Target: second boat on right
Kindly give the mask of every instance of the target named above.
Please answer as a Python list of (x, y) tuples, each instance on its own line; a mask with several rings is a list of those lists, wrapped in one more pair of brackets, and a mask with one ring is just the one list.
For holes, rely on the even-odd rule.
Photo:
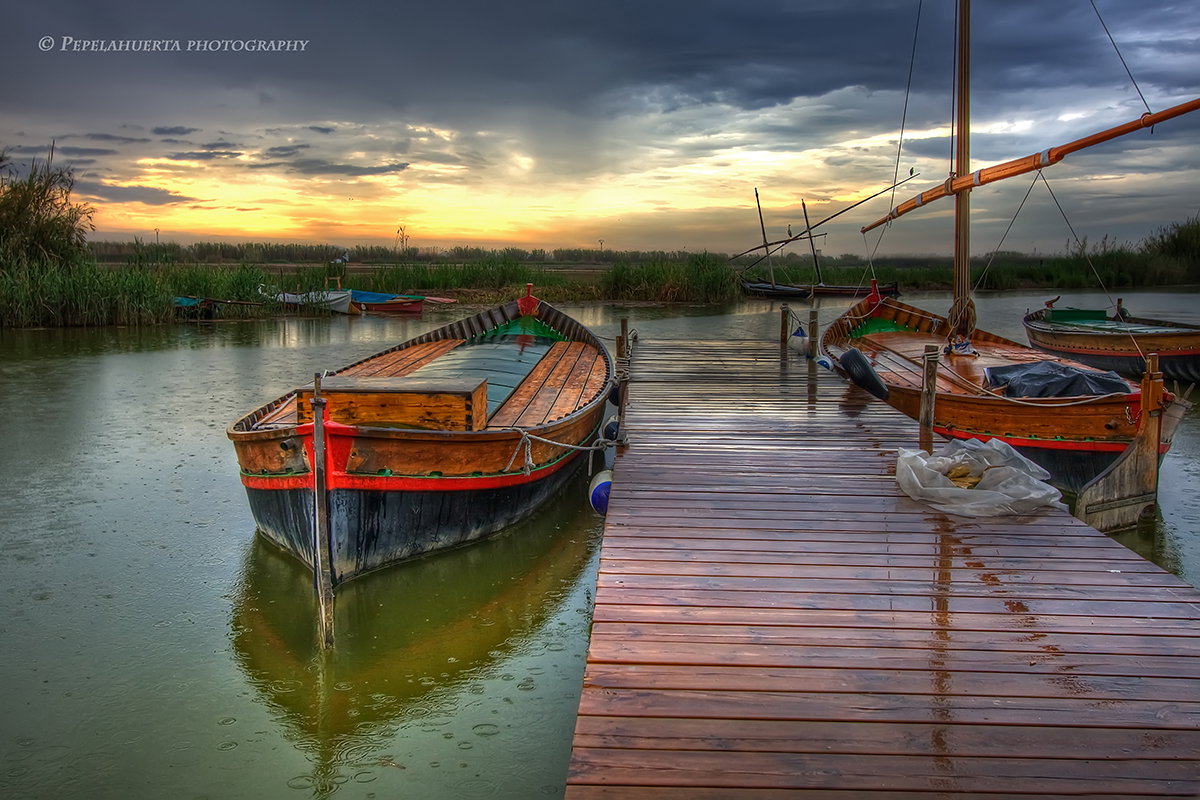
[(1042, 309), (1029, 313), (1023, 321), (1030, 344), (1039, 349), (1101, 369), (1114, 371), (1129, 376), (1139, 376), (1146, 370), (1146, 354), (1158, 353), (1160, 370), (1165, 378), (1177, 381), (1200, 382), (1200, 326), (1132, 315), (1124, 309), (1122, 300), (1118, 300), (1113, 314), (1109, 315), (1106, 309), (1055, 308), (1056, 297)]

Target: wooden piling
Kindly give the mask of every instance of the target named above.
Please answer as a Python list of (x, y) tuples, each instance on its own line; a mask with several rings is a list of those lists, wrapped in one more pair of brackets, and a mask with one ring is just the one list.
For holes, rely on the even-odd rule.
[(1138, 432), (1133, 441), (1115, 462), (1078, 492), (1075, 504), (1075, 516), (1098, 530), (1109, 532), (1134, 527), (1140, 518), (1155, 511), (1159, 474), (1159, 443), (1161, 439), (1164, 389), (1162, 373), (1158, 371), (1158, 354), (1151, 353), (1146, 356), (1146, 370), (1141, 385), (1141, 417)]
[(789, 305), (785, 303), (781, 305), (780, 334), (780, 347), (786, 347), (788, 339), (790, 333), (789, 328)]
[(934, 345), (926, 345), (924, 349), (922, 388), (919, 415), (919, 448), (931, 454), (933, 450), (933, 428), (936, 392), (936, 384), (938, 361), (938, 347)]
[(332, 577), (330, 529), (328, 506), (326, 439), (324, 429), (324, 412), (327, 401), (321, 397), (321, 373), (316, 373), (314, 377), (314, 392), (310, 403), (313, 412), (314, 536), (314, 570), (319, 609), (319, 638), (323, 649), (332, 649), (334, 644), (333, 593)]
[(808, 333), (809, 339), (808, 343), (807, 354), (810, 359), (815, 359), (817, 355), (819, 336), (819, 329), (818, 310), (812, 307), (809, 314), (809, 324)]

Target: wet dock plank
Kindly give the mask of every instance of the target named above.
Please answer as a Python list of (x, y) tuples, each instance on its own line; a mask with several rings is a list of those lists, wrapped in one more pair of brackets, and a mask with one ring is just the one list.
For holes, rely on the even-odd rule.
[(897, 447), (916, 447), (916, 424), (857, 389), (766, 342), (643, 342), (632, 359), (627, 429), (631, 444), (618, 454), (598, 578), (593, 627), (566, 794), (571, 800), (752, 798), (951, 797), (977, 793), (1046, 795), (1193, 796), (1200, 792), (1200, 592), (1063, 512), (1003, 519), (949, 518), (905, 497), (893, 480)]

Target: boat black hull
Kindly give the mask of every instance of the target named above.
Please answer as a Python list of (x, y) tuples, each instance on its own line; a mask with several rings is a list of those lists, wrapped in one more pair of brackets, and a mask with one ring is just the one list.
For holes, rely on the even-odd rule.
[[(335, 585), (367, 572), (441, 550), (457, 547), (490, 536), (528, 517), (562, 488), (585, 459), (574, 455), (567, 464), (540, 478), (510, 486), (469, 490), (435, 491), (395, 491), (334, 489), (329, 492), (329, 508), (333, 578)], [(260, 489), (247, 487), (249, 502), (260, 534), (309, 565), (313, 566), (313, 493), (310, 488)]]

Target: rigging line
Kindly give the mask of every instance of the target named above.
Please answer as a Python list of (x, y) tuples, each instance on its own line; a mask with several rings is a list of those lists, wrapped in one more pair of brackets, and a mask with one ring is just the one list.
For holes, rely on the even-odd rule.
[[(1000, 250), (1005, 240), (1037, 182), (1037, 176), (1035, 176), (1025, 195), (1008, 226), (1000, 241), (993, 250), (990, 257), (972, 291), (977, 292), (982, 284), (983, 280), (991, 266), (996, 255)], [(1040, 169), (1038, 172), (1040, 176)]]
[[(1080, 254), (1084, 257), (1096, 278), (1110, 305), (1115, 305), (1112, 297), (1105, 285), (1103, 280), (1086, 251), (1057, 198), (1044, 176), (1043, 172), (1039, 170), (1038, 175), (1046, 187), (1064, 219), (1077, 245), (1079, 245)], [(1127, 322), (1122, 321), (1125, 328), (1135, 348), (1144, 360), (1145, 355), (1142, 351)], [(1116, 316), (1122, 316), (1118, 307)]]
[(893, 187), (889, 203), (889, 208), (894, 207), (895, 185), (897, 181), (905, 129), (906, 129), (906, 116), (910, 97), (913, 72), (917, 48), (920, 18), (923, 0), (919, 0), (915, 26), (913, 43), (907, 82), (905, 100), (903, 108), (900, 134), (897, 149), (896, 163), (893, 180)]
[(1130, 79), (1139, 95), (1148, 113), (1152, 112), (1136, 80), (1132, 74), (1112, 36), (1097, 7), (1094, 0), (1090, 0), (1092, 6), (1105, 31)]

